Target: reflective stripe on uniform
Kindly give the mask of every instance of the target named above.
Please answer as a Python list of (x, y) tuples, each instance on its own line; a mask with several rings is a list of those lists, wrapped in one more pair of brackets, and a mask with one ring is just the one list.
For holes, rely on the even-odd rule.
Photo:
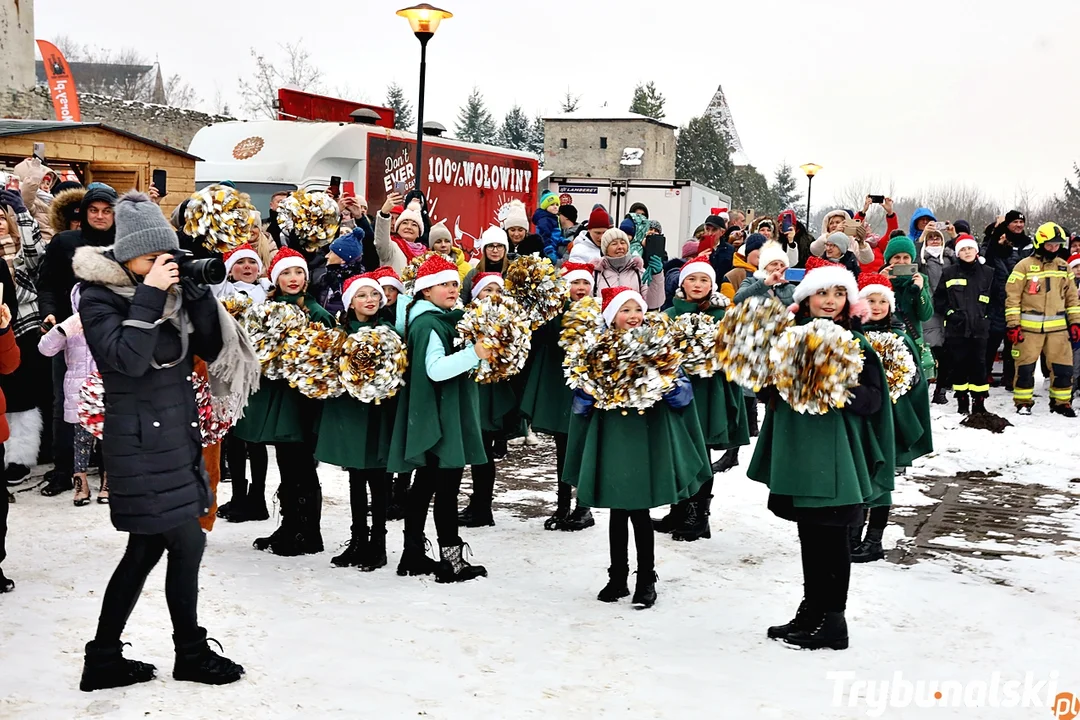
[(946, 281), (946, 288), (954, 286), (967, 286), (967, 280), (962, 278), (957, 278)]
[(989, 303), (990, 299), (989, 296), (981, 295), (980, 294), (979, 298), (979, 302), (985, 303)]
[(971, 384), (967, 387), (971, 392), (975, 392), (980, 393), (989, 391), (990, 387), (988, 384), (980, 385)]
[(1017, 315), (1021, 315), (1021, 309), (1017, 307), (1018, 308), (1008, 308), (1004, 311), (1006, 316)]
[(1058, 389), (1051, 387), (1049, 391), (1049, 395), (1052, 400), (1062, 400), (1067, 401), (1071, 400), (1072, 393), (1070, 388)]
[(971, 386), (967, 384), (962, 385), (954, 384), (951, 389), (955, 392), (964, 392), (969, 390)]
[(1022, 281), (1024, 278), (1024, 274), (1015, 272), (1013, 272), (1008, 278), (1007, 283), (1011, 284), (1016, 281)]
[(1024, 389), (1025, 388), (1014, 387), (1014, 400), (1031, 400), (1034, 395), (1034, 388), (1030, 388)]

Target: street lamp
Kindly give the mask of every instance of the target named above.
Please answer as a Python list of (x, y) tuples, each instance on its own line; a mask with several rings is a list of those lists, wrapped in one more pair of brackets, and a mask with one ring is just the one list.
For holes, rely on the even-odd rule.
[(812, 182), (813, 178), (823, 167), (813, 163), (808, 163), (800, 166), (800, 169), (805, 173), (808, 178), (807, 211), (806, 226), (808, 231), (810, 231), (811, 223), (811, 219), (810, 215), (811, 209), (810, 202), (811, 198)]
[(416, 133), (416, 167), (415, 188), (416, 192), (421, 192), (423, 130), (426, 71), (426, 50), (427, 44), (434, 34), (443, 19), (452, 18), (452, 13), (432, 6), (426, 2), (415, 6), (399, 10), (396, 14), (407, 19), (413, 32), (421, 44), (421, 53), (418, 107)]

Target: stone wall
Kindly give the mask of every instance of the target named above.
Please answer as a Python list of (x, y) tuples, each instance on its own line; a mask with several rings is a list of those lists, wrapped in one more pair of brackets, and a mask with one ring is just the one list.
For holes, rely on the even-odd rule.
[(34, 64), (35, 50), (34, 25), (34, 9), (32, 0), (0, 0), (0, 48), (3, 58), (0, 64), (0, 88), (8, 88), (25, 89), (33, 87), (36, 81)]
[[(164, 144), (173, 148), (186, 151), (196, 132), (206, 125), (236, 119), (223, 116), (211, 115), (195, 111), (89, 94), (79, 93), (81, 119), (86, 122), (100, 122)], [(47, 88), (37, 87), (31, 90), (22, 92), (9, 90), (0, 91), (0, 118), (55, 120), (55, 113)]]
[[(562, 120), (545, 118), (544, 169), (552, 171), (556, 176), (589, 177), (671, 179), (675, 178), (675, 140), (674, 129), (661, 124), (644, 120)], [(619, 165), (625, 148), (638, 148), (644, 150), (641, 166)]]

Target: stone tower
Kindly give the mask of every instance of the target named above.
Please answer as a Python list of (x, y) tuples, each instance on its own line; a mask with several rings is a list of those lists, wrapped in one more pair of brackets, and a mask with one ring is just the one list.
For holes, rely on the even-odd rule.
[(4, 61), (0, 63), (0, 89), (8, 88), (18, 90), (26, 90), (34, 87), (36, 83), (35, 64), (35, 43), (33, 15), (33, 0), (0, 0), (0, 46), (3, 50)]

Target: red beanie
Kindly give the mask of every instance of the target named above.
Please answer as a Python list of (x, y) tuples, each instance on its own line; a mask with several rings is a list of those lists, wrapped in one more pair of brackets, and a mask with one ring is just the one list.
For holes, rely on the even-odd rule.
[(610, 229), (612, 226), (610, 216), (601, 206), (593, 210), (589, 217), (587, 228), (588, 230), (599, 229)]

